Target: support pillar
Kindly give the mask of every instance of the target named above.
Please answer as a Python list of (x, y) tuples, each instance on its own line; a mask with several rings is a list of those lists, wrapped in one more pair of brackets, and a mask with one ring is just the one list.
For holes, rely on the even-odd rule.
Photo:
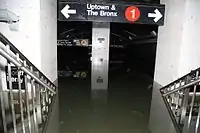
[(95, 23), (94, 21), (92, 31), (92, 86), (91, 84), (92, 90), (107, 90), (108, 86), (108, 77), (109, 59), (109, 47), (110, 29), (110, 23)]
[(107, 100), (108, 79), (109, 63), (109, 49), (110, 29), (110, 23), (105, 23), (97, 22), (99, 23), (94, 22), (93, 24), (92, 33), (92, 58), (91, 56), (92, 62), (91, 90), (91, 95), (94, 107), (95, 112), (100, 112), (104, 111)]

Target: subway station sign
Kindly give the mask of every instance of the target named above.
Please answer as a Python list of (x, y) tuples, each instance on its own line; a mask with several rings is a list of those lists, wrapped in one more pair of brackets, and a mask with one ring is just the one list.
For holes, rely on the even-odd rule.
[(89, 45), (89, 39), (75, 39), (71, 40), (58, 40), (57, 43), (58, 46), (77, 46), (88, 47)]
[(79, 21), (108, 22), (129, 23), (145, 24), (162, 25), (164, 24), (164, 18), (165, 6), (163, 5), (157, 5), (145, 4), (141, 5), (137, 4), (119, 3), (101, 3), (103, 4), (87, 3), (67, 2), (60, 2), (59, 5), (59, 13), (58, 20), (61, 21)]

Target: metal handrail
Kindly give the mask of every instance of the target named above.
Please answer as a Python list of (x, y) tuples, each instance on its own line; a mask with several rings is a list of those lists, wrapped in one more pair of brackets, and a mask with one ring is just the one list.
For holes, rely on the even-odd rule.
[[(9, 53), (5, 51), (1, 48), (0, 49), (0, 55), (2, 55), (2, 56), (10, 61), (20, 69), (22, 70), (32, 78), (39, 83), (49, 90), (55, 94), (56, 94), (56, 91), (51, 88), (46, 84), (42, 81), (35, 75), (29, 70), (25, 67), (24, 67), (22, 63), (13, 58), (12, 57)], [(54, 88), (55, 90), (55, 87)]]
[[(2, 90), (3, 87), (0, 79), (0, 117), (2, 116), (2, 119), (0, 119), (0, 132), (3, 128), (4, 133), (9, 133), (11, 129), (15, 133), (21, 132), (26, 133), (45, 133), (47, 128), (48, 123), (51, 116), (51, 114), (55, 100), (57, 92), (58, 91), (56, 86), (40, 71), (13, 45), (1, 32), (0, 34), (0, 42), (3, 44), (0, 44), (0, 55), (7, 60), (8, 78), (7, 76), (8, 88), (10, 88), (6, 90)], [(12, 83), (11, 79), (12, 77), (11, 73), (12, 69), (13, 64), (17, 69), (18, 77), (17, 85), (18, 83), (18, 89), (14, 89)], [(22, 85), (20, 81), (21, 77), (20, 76), (20, 71), (24, 71), (24, 78), (25, 90), (22, 90)], [(14, 102), (14, 95), (12, 95), (17, 92), (18, 94), (19, 106), (19, 110), (15, 108), (16, 104)], [(18, 117), (16, 111), (20, 114), (20, 121), (17, 122)], [(31, 86), (31, 90), (28, 89), (29, 82)], [(21, 97), (23, 93), (26, 97)], [(4, 95), (9, 97), (7, 98), (3, 97)], [(9, 112), (5, 110), (11, 110)], [(10, 117), (12, 119), (12, 123), (11, 121)], [(40, 127), (41, 125), (42, 123), (42, 127)], [(29, 93), (31, 96), (30, 98)]]
[(9, 45), (11, 51), (15, 54), (19, 54), (19, 58), (23, 60), (26, 60), (26, 64), (29, 66), (32, 66), (33, 67), (33, 71), (35, 71), (39, 72), (39, 77), (45, 77), (43, 78), (47, 80), (47, 82), (50, 82), (53, 87), (56, 88), (56, 87), (43, 73), (33, 64), (17, 49), (2, 33), (0, 33), (0, 42), (2, 42), (5, 46)]
[(179, 87), (164, 94), (163, 95), (163, 96), (167, 96), (171, 94), (184, 89), (194, 85), (200, 82), (200, 78), (198, 79), (197, 79), (194, 81), (192, 81), (189, 83)]
[(182, 77), (171, 83), (160, 89), (161, 94), (172, 121), (177, 132), (178, 133), (199, 133), (200, 129), (200, 88), (199, 90), (200, 84), (200, 68), (199, 68), (195, 70), (194, 70)]

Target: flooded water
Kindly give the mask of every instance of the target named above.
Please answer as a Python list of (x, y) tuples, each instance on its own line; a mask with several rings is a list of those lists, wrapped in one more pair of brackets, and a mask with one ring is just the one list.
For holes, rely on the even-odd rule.
[(147, 126), (148, 126), (148, 119), (150, 110), (151, 96), (151, 89), (147, 88), (151, 84), (152, 80), (140, 72), (135, 71), (130, 73), (118, 73), (110, 74), (109, 78), (110, 78), (109, 88), (107, 91), (103, 91), (91, 92), (89, 79), (85, 80), (64, 78), (59, 78), (60, 112), (60, 121), (61, 133), (149, 133)]

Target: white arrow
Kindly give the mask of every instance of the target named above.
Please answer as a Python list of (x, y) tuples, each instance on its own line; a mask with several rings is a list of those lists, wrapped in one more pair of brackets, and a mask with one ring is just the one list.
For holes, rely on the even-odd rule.
[(158, 9), (155, 9), (154, 12), (156, 13), (148, 13), (148, 17), (153, 18), (154, 18), (154, 21), (157, 22), (163, 17), (163, 16)]
[(61, 12), (67, 19), (71, 16), (68, 14), (76, 14), (76, 10), (72, 10), (72, 8), (70, 11), (70, 7), (71, 6), (67, 5), (61, 10)]

